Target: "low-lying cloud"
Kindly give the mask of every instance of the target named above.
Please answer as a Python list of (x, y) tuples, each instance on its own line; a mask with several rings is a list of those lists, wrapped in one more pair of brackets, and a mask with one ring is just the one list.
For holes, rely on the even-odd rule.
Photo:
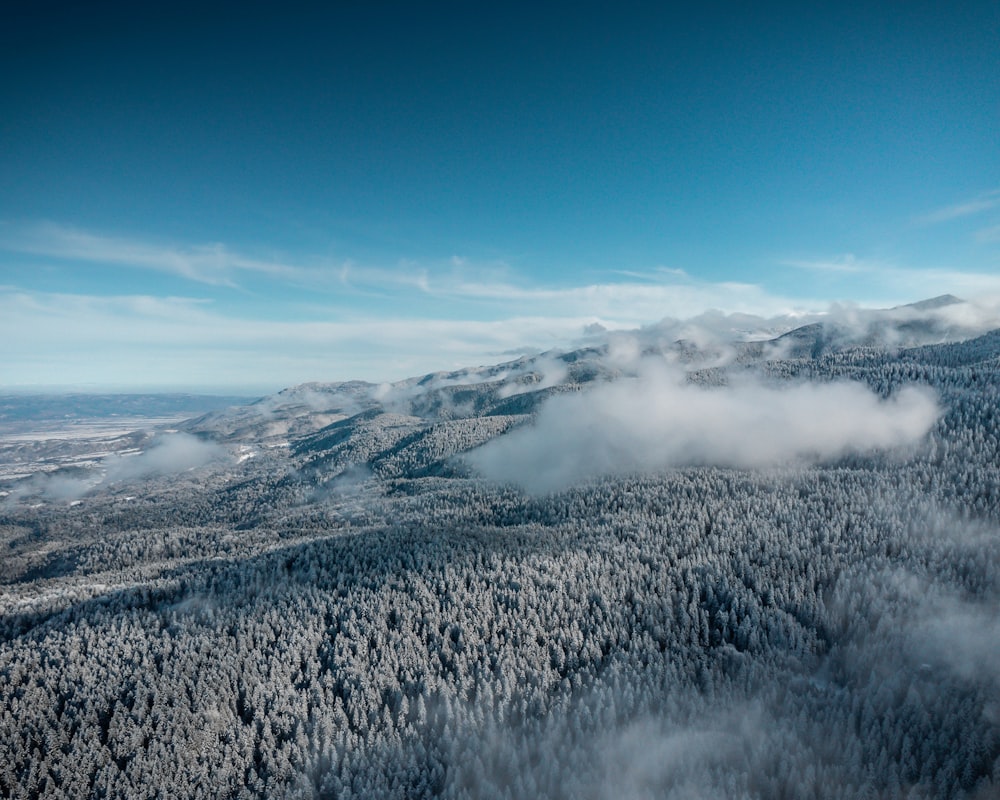
[(605, 384), (589, 391), (552, 397), (543, 407), (534, 423), (490, 442), (467, 456), (471, 464), (489, 479), (519, 485), (532, 492), (556, 491), (588, 479), (622, 473), (646, 473), (677, 466), (712, 465), (749, 468), (821, 461), (857, 452), (895, 448), (915, 443), (929, 431), (941, 412), (932, 391), (917, 386), (905, 387), (888, 399), (881, 399), (863, 384), (851, 382), (774, 386), (748, 380), (723, 387), (707, 388), (685, 383), (682, 374), (647, 366), (637, 378)]
[(135, 455), (111, 454), (103, 460), (99, 467), (39, 472), (19, 482), (6, 496), (0, 506), (32, 499), (55, 502), (75, 501), (108, 484), (171, 475), (231, 458), (229, 452), (217, 443), (200, 439), (187, 433), (176, 432), (158, 435), (147, 449)]
[(22, 501), (26, 498), (38, 498), (50, 501), (61, 502), (76, 500), (101, 483), (101, 478), (78, 471), (56, 471), (52, 472), (40, 472), (21, 482), (0, 502), (0, 507)]
[(205, 465), (226, 456), (226, 450), (214, 442), (205, 441), (187, 433), (173, 433), (158, 437), (150, 448), (135, 456), (116, 456), (106, 461), (106, 481), (117, 481), (174, 474)]

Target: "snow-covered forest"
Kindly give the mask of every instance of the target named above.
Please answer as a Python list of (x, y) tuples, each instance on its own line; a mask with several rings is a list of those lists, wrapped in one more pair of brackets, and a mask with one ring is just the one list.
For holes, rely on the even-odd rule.
[(213, 412), (141, 443), (141, 453), (5, 481), (0, 513), (0, 794), (7, 797), (456, 798), (988, 798), (1000, 793), (1000, 332), (960, 342), (899, 348), (880, 340), (821, 347), (809, 332), (728, 354), (622, 342), (382, 386), (360, 383), (303, 385), (245, 407)]

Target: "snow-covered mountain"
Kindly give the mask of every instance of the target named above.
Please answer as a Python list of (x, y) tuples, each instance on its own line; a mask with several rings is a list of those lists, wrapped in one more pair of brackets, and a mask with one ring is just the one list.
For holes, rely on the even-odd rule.
[(429, 374), (392, 383), (375, 384), (362, 382), (308, 383), (290, 388), (246, 406), (212, 412), (185, 423), (185, 432), (223, 442), (286, 446), (315, 480), (326, 482), (361, 465), (380, 478), (442, 474), (464, 469), (452, 459), (530, 422), (550, 399), (645, 375), (652, 369), (665, 370), (680, 380), (699, 385), (721, 385), (745, 375), (779, 377), (808, 372), (864, 381), (863, 357), (879, 362), (888, 354), (901, 363), (977, 362), (996, 358), (1000, 352), (998, 333), (963, 339), (971, 328), (959, 323), (963, 301), (948, 295), (896, 308), (837, 315), (829, 321), (812, 322), (766, 340), (693, 343), (687, 340), (664, 341), (653, 329), (609, 336), (608, 340), (565, 352), (548, 352), (493, 365)]

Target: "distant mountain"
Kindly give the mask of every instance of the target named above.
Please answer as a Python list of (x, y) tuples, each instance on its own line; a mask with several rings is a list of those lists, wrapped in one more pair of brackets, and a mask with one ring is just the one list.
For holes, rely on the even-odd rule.
[(191, 433), (206, 434), (221, 440), (255, 440), (278, 439), (307, 434), (333, 422), (350, 416), (367, 407), (370, 398), (377, 385), (359, 381), (332, 383), (307, 383), (288, 388), (248, 404), (212, 411), (188, 421), (181, 428)]
[(960, 315), (948, 313), (966, 302), (952, 295), (946, 294), (937, 297), (888, 309), (855, 311), (833, 317), (828, 321), (813, 322), (791, 330), (764, 342), (755, 342), (740, 348), (744, 358), (789, 359), (815, 358), (854, 347), (874, 347), (905, 348), (959, 341), (980, 334), (982, 330), (961, 320)]
[[(616, 339), (565, 352), (549, 352), (492, 365), (431, 373), (391, 383), (377, 384), (358, 381), (301, 384), (243, 406), (210, 412), (186, 423), (185, 430), (224, 440), (283, 440), (340, 434), (346, 424), (366, 422), (387, 414), (409, 417), (424, 423), (493, 416), (517, 416), (533, 413), (547, 396), (580, 389), (590, 382), (613, 381), (634, 371), (637, 358), (656, 356), (690, 372), (732, 363), (751, 363), (756, 361), (816, 359), (825, 355), (859, 347), (904, 349), (959, 342), (981, 332), (958, 321), (959, 315), (948, 313), (966, 302), (952, 295), (944, 295), (914, 303), (881, 310), (845, 310), (763, 340), (701, 343), (685, 339), (664, 342), (656, 328), (634, 332), (634, 353), (625, 359), (615, 350)], [(740, 319), (749, 326), (750, 317)]]
[(906, 306), (842, 316), (835, 321), (809, 323), (764, 341), (701, 346), (685, 340), (664, 343), (638, 336), (632, 354), (624, 358), (612, 341), (562, 353), (550, 352), (489, 366), (433, 373), (383, 385), (363, 382), (309, 383), (292, 387), (248, 405), (205, 414), (181, 426), (187, 432), (225, 442), (250, 442), (286, 446), (307, 472), (326, 482), (361, 466), (382, 478), (446, 474), (455, 466), (452, 458), (529, 421), (547, 399), (561, 393), (585, 391), (589, 384), (612, 382), (634, 374), (653, 359), (701, 384), (725, 383), (728, 368), (747, 369), (760, 362), (781, 363), (783, 371), (798, 362), (812, 361), (859, 347), (871, 352), (889, 348), (900, 361), (959, 365), (988, 360), (1000, 356), (1000, 331), (958, 343), (954, 342), (966, 330), (949, 322), (940, 313), (963, 302), (949, 295)]
[(193, 415), (215, 410), (219, 410), (248, 402), (247, 397), (190, 394), (186, 393), (96, 394), (84, 393), (62, 394), (37, 394), (0, 394), (0, 424), (18, 421), (66, 419), (100, 419), (116, 417), (145, 417)]
[(951, 294), (946, 294), (898, 307), (895, 308), (906, 308), (915, 309), (921, 311), (927, 311), (936, 310), (945, 307), (964, 303), (965, 301)]
[(393, 426), (406, 417), (423, 423), (441, 423), (463, 419), (531, 414), (546, 397), (554, 393), (577, 390), (583, 385), (596, 380), (613, 380), (622, 373), (607, 362), (607, 347), (592, 347), (564, 353), (547, 353), (491, 366), (433, 373), (392, 383), (376, 384), (362, 382), (310, 383), (292, 387), (248, 405), (208, 413), (188, 421), (181, 428), (188, 432), (226, 441), (283, 441), (340, 436), (346, 425), (360, 425), (373, 419), (392, 420)]

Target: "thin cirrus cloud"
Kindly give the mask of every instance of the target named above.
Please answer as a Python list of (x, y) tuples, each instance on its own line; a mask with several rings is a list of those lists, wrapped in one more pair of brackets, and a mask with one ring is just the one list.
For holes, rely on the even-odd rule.
[[(63, 263), (86, 263), (162, 273), (220, 291), (243, 289), (251, 280), (259, 297), (272, 295), (275, 288), (303, 303), (315, 303), (318, 297), (349, 298), (355, 309), (380, 302), (402, 301), (418, 313), (421, 299), (471, 304), (471, 315), (480, 317), (500, 311), (601, 317), (633, 326), (713, 308), (734, 312), (772, 315), (825, 306), (832, 298), (791, 297), (753, 280), (700, 280), (679, 269), (660, 268), (648, 271), (614, 270), (624, 280), (603, 280), (575, 285), (540, 285), (517, 275), (506, 263), (480, 264), (457, 256), (428, 263), (401, 258), (390, 266), (357, 263), (349, 258), (334, 260), (327, 257), (264, 259), (249, 256), (223, 243), (165, 244), (133, 237), (112, 236), (49, 222), (7, 224), (0, 227), (0, 251), (27, 254)], [(860, 303), (912, 301), (914, 287), (936, 294), (964, 289), (978, 293), (996, 291), (997, 281), (990, 275), (953, 269), (915, 268), (850, 254), (776, 260), (775, 265), (826, 274), (837, 281), (840, 296)], [(1000, 189), (968, 202), (935, 212), (929, 217), (951, 218), (1000, 205)], [(995, 230), (989, 227), (978, 236), (984, 241), (995, 239)], [(240, 293), (231, 291), (230, 301)]]
[[(573, 346), (589, 331), (622, 331), (672, 319), (682, 339), (707, 326), (724, 338), (775, 335), (831, 310), (829, 301), (788, 295), (762, 281), (700, 280), (678, 269), (620, 270), (598, 274), (593, 282), (541, 286), (501, 262), (481, 264), (455, 257), (428, 264), (410, 260), (379, 266), (305, 258), (301, 261), (254, 259), (226, 245), (168, 245), (136, 238), (108, 236), (52, 223), (19, 225), (0, 224), (0, 279), (14, 285), (0, 286), (0, 333), (8, 343), (0, 369), (0, 385), (75, 385), (248, 388), (271, 391), (304, 381), (362, 379), (382, 382), (439, 370), (495, 363), (507, 356)], [(784, 264), (831, 274), (842, 294), (865, 306), (903, 303), (949, 292), (966, 298), (1000, 296), (1000, 276), (945, 269), (910, 269), (849, 255)], [(54, 291), (34, 281), (36, 272), (75, 285), (98, 270), (77, 270), (83, 263), (135, 270), (130, 289), (109, 294), (107, 281), (74, 293)], [(174, 296), (158, 293), (143, 272), (175, 275)], [(12, 253), (47, 259), (44, 270), (27, 269)], [(862, 285), (869, 297), (859, 297), (854, 285)]]
[(687, 318), (693, 309), (730, 306), (794, 321), (787, 313), (795, 304), (754, 285), (697, 283), (675, 284), (600, 284), (559, 289), (523, 288), (502, 284), (455, 282), (439, 290), (462, 300), (460, 318), (444, 317), (419, 302), (423, 294), (418, 288), (405, 309), (324, 307), (320, 302), (286, 306), (284, 317), (260, 318), (239, 309), (220, 310), (219, 304), (206, 298), (52, 293), (0, 286), (0, 332), (12, 343), (0, 368), (0, 385), (104, 383), (119, 385), (235, 385), (273, 390), (304, 381), (362, 379), (376, 381), (393, 380), (433, 371), (493, 363), (513, 355), (571, 346), (589, 330), (609, 331), (635, 328), (666, 317)]
[[(1000, 298), (1000, 276), (993, 272), (964, 270), (941, 266), (911, 267), (884, 260), (861, 258), (849, 253), (810, 259), (783, 259), (778, 262), (781, 266), (838, 277), (853, 282), (861, 280), (868, 291), (879, 296), (895, 297), (901, 302), (923, 299), (942, 294), (955, 294), (967, 299)], [(996, 232), (1000, 239), (1000, 227)]]
[(118, 386), (232, 387), (268, 391), (311, 380), (365, 379), (379, 381), (498, 360), (499, 353), (555, 347), (573, 339), (593, 318), (515, 316), (498, 320), (459, 320), (388, 317), (353, 317), (348, 319), (266, 320), (224, 315), (202, 299), (140, 296), (103, 297), (0, 290), (0, 333), (11, 343), (0, 366), (0, 385), (107, 384)]
[[(784, 302), (756, 286), (761, 314), (692, 314), (693, 309), (711, 307), (730, 287), (713, 296), (713, 286), (701, 284), (680, 292), (638, 284), (630, 286), (584, 287), (557, 292), (541, 291), (507, 307), (498, 306), (490, 318), (442, 318), (429, 312), (402, 314), (346, 313), (341, 309), (314, 307), (298, 319), (262, 319), (221, 309), (205, 298), (60, 294), (0, 287), (0, 333), (8, 344), (0, 368), (0, 385), (112, 385), (120, 387), (213, 387), (268, 392), (301, 382), (364, 379), (377, 382), (399, 379), (434, 371), (494, 363), (519, 354), (565, 348), (584, 339), (648, 325), (648, 320), (661, 320), (654, 331), (658, 336), (710, 341), (776, 335), (807, 322), (843, 316), (851, 309), (784, 313)], [(969, 329), (987, 329), (997, 321), (996, 306), (967, 304), (944, 309)], [(993, 287), (1000, 294), (999, 277)], [(596, 308), (605, 313), (585, 313)]]
[(162, 272), (203, 284), (234, 287), (238, 273), (256, 273), (277, 278), (289, 279), (301, 276), (301, 269), (280, 263), (249, 258), (235, 253), (223, 244), (216, 243), (183, 247), (162, 245), (129, 238), (100, 235), (80, 229), (47, 222), (43, 222), (6, 231), (0, 240), (0, 245), (4, 250), (61, 260), (88, 262)]
[(427, 269), (402, 260), (394, 269), (358, 264), (350, 259), (335, 261), (328, 258), (314, 258), (303, 264), (287, 259), (260, 259), (239, 252), (219, 242), (182, 245), (144, 240), (140, 238), (109, 235), (51, 222), (37, 222), (25, 225), (6, 224), (0, 231), (0, 250), (40, 257), (62, 262), (79, 262), (163, 273), (201, 285), (233, 289), (241, 288), (248, 278), (269, 281), (273, 284), (308, 291), (349, 287), (359, 290), (416, 289), (431, 292)]
[(693, 310), (721, 308), (734, 312), (770, 315), (789, 313), (804, 305), (814, 307), (824, 305), (818, 300), (797, 300), (772, 292), (755, 283), (730, 281), (710, 282), (685, 279), (668, 278), (655, 281), (604, 282), (581, 286), (555, 287), (521, 286), (510, 283), (460, 283), (446, 290), (453, 296), (483, 302), (490, 302), (520, 308), (532, 308), (550, 313), (597, 317), (616, 321), (621, 326), (635, 326), (656, 321), (665, 317), (690, 316)]
[(929, 225), (942, 223), (982, 213), (1000, 206), (1000, 189), (994, 189), (957, 203), (934, 210), (918, 218), (918, 222)]
[(976, 240), (981, 243), (987, 243), (1000, 242), (1000, 223), (986, 228), (980, 229), (976, 234)]
[(287, 289), (296, 289), (313, 299), (311, 292), (338, 292), (348, 288), (356, 302), (364, 303), (364, 298), (403, 294), (410, 300), (422, 297), (471, 303), (482, 309), (501, 307), (530, 313), (531, 308), (556, 313), (613, 318), (631, 326), (709, 306), (756, 313), (779, 313), (795, 307), (795, 302), (746, 281), (700, 282), (678, 270), (662, 270), (648, 274), (632, 273), (633, 280), (573, 286), (548, 287), (518, 283), (505, 265), (480, 265), (455, 257), (430, 267), (403, 258), (393, 267), (357, 263), (350, 259), (334, 263), (311, 259), (312, 265), (252, 258), (219, 243), (180, 246), (100, 234), (72, 227), (46, 222), (16, 227), (7, 226), (0, 236), (0, 250), (68, 262), (82, 262), (166, 273), (198, 284), (231, 289), (240, 288), (242, 279), (253, 277)]
[(780, 261), (781, 265), (815, 272), (846, 273), (854, 274), (885, 269), (885, 264), (866, 262), (856, 257), (852, 254), (846, 254), (832, 258), (809, 260), (810, 259), (799, 260), (793, 259)]

